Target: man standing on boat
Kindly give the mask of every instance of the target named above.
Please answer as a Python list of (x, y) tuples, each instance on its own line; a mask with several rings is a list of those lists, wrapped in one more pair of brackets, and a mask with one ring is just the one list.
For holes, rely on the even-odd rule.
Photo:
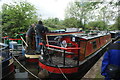
[(35, 29), (35, 24), (32, 24), (26, 33), (26, 42), (27, 44), (26, 49), (26, 53), (34, 53), (35, 47), (35, 42), (34, 44), (35, 40), (35, 32), (34, 27)]
[(108, 50), (105, 54), (102, 62), (101, 71), (101, 73), (104, 77), (105, 75), (105, 80), (109, 80), (113, 79), (116, 80), (120, 80), (120, 39), (114, 43), (110, 45)]
[(50, 32), (49, 31), (48, 27), (44, 27), (43, 39), (45, 44), (46, 44), (46, 34)]
[(43, 36), (44, 31), (44, 27), (42, 21), (38, 21), (38, 23), (35, 28), (36, 34), (36, 53), (41, 53), (41, 45), (38, 45), (41, 43), (41, 39)]

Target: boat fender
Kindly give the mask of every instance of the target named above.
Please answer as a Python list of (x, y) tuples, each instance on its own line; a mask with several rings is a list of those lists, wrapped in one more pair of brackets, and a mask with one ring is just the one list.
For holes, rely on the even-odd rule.
[(42, 70), (38, 73), (38, 77), (41, 78), (48, 78), (49, 74), (47, 70), (44, 69)]
[(18, 60), (22, 61), (26, 60), (26, 57), (24, 56), (20, 56), (19, 55)]

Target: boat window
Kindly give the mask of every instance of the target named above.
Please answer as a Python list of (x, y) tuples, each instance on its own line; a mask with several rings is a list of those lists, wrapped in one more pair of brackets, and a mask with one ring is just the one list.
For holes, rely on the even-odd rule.
[(93, 41), (92, 43), (93, 45), (93, 49), (96, 49), (97, 47), (96, 41)]

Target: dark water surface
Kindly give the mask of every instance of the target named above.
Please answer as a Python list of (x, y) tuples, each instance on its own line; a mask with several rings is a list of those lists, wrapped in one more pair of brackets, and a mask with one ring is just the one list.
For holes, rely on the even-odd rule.
[[(32, 79), (36, 80), (37, 80), (37, 79), (26, 71), (15, 61), (14, 63), (15, 67), (15, 72), (14, 77), (15, 79), (13, 80), (22, 80), (20, 79), (25, 80), (23, 79), (28, 80), (34, 80)], [(25, 69), (26, 68), (31, 72), (37, 76), (39, 71), (38, 70), (38, 64), (36, 63), (30, 63), (23, 61), (19, 63), (23, 64), (21, 65), (24, 65)]]
[[(24, 68), (20, 66), (20, 64), (18, 64), (14, 59), (15, 70), (15, 74), (13, 74), (13, 78), (14, 76), (13, 80), (37, 80), (37, 79), (26, 71), (25, 70)], [(31, 63), (24, 61), (20, 61), (21, 64), (27, 69), (32, 73), (37, 76), (38, 74), (38, 63)], [(22, 45), (18, 45), (20, 46), (17, 46), (17, 50), (13, 50), (9, 51), (14, 55), (12, 56), (21, 56), (22, 54)]]

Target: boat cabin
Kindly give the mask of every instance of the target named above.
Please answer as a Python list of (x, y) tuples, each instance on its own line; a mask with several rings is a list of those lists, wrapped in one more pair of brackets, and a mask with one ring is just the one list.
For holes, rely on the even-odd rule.
[[(76, 34), (60, 35), (47, 35), (48, 39), (52, 38), (50, 39), (52, 40), (47, 40), (47, 42), (48, 50), (51, 51), (51, 50), (53, 51), (57, 51), (57, 48), (58, 50), (59, 48), (58, 53), (60, 49), (65, 50), (66, 54), (65, 52), (65, 57), (72, 58), (79, 58), (80, 62), (81, 61), (83, 60), (92, 54), (93, 54), (99, 49), (111, 40), (111, 35), (109, 33), (105, 34), (91, 34), (87, 35), (82, 33), (76, 33)], [(79, 54), (79, 57), (78, 56)]]

